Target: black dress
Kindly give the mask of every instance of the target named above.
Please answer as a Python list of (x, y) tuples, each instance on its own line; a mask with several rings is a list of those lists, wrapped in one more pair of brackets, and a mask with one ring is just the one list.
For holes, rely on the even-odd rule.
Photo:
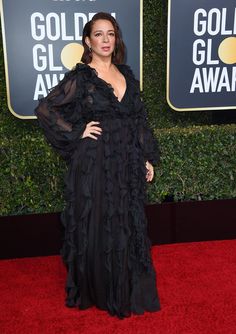
[[(66, 232), (61, 253), (67, 268), (66, 305), (70, 307), (78, 306), (82, 310), (93, 305), (121, 318), (134, 314), (142, 314), (146, 311), (156, 311), (160, 309), (156, 286), (156, 275), (153, 265), (150, 252), (151, 243), (147, 235), (147, 224), (144, 209), (146, 197), (146, 160), (156, 165), (159, 159), (158, 146), (148, 125), (144, 107), (140, 98), (139, 83), (127, 65), (116, 65), (126, 80), (126, 90), (121, 102), (117, 99), (111, 86), (97, 76), (96, 70), (85, 64), (77, 64), (73, 70), (66, 73), (65, 77), (49, 94), (46, 98), (41, 99), (35, 112), (49, 142), (67, 160), (68, 168), (66, 176), (66, 207), (61, 217)], [(98, 140), (80, 137), (89, 121), (99, 121), (103, 131)]]

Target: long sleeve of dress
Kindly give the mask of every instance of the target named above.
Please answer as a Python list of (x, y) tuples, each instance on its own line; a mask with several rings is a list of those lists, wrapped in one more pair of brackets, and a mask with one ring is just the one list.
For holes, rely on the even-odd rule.
[(129, 66), (125, 65), (126, 72), (129, 77), (134, 89), (134, 109), (138, 134), (138, 139), (144, 155), (145, 159), (155, 166), (159, 163), (160, 157), (159, 144), (157, 139), (154, 135), (153, 131), (148, 122), (147, 111), (144, 103), (141, 99), (140, 92), (140, 84), (138, 80), (136, 80), (132, 71)]
[(154, 135), (153, 131), (148, 123), (148, 118), (146, 109), (144, 104), (140, 97), (140, 95), (138, 95), (136, 99), (137, 99), (136, 104), (136, 110), (138, 119), (137, 123), (138, 129), (138, 134), (139, 142), (143, 151), (145, 159), (145, 160), (149, 161), (153, 166), (155, 166), (159, 163), (160, 157), (159, 145), (157, 140)]
[(76, 71), (75, 70), (67, 72), (63, 80), (56, 86), (55, 86), (45, 98), (40, 99), (39, 103), (35, 111), (37, 117), (40, 125), (43, 128), (45, 136), (54, 149), (65, 159), (69, 159), (82, 135), (86, 125), (82, 118), (81, 111), (80, 100), (78, 94), (78, 87)]

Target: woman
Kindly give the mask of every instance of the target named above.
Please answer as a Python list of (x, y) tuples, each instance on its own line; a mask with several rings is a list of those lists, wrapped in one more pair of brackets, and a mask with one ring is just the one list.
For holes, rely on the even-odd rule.
[(119, 26), (113, 17), (106, 13), (98, 13), (84, 26), (83, 37), (84, 53), (82, 57), (83, 64), (77, 64), (73, 70), (66, 73), (65, 78), (51, 91), (47, 97), (41, 100), (35, 112), (48, 140), (57, 151), (67, 160), (68, 168), (66, 179), (66, 196), (67, 204), (62, 216), (65, 234), (62, 250), (62, 257), (67, 267), (66, 298), (66, 305), (70, 307), (78, 306), (82, 310), (94, 305), (120, 318), (129, 317), (131, 313), (142, 314), (146, 311), (156, 311), (160, 309), (156, 286), (156, 277), (150, 254), (151, 243), (147, 235), (144, 206), (146, 183), (152, 180), (154, 173), (153, 166), (159, 160), (157, 144), (148, 126), (143, 104), (140, 99), (139, 85), (129, 67), (122, 64), (124, 56), (124, 44), (121, 38)]

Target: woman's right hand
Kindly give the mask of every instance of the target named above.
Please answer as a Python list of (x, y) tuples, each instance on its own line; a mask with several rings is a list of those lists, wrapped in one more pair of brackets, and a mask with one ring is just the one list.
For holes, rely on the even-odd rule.
[(96, 121), (92, 121), (88, 123), (87, 123), (86, 127), (81, 138), (84, 138), (88, 137), (92, 138), (96, 140), (99, 139), (93, 134), (101, 135), (102, 131), (102, 129), (98, 126), (95, 125), (101, 123)]

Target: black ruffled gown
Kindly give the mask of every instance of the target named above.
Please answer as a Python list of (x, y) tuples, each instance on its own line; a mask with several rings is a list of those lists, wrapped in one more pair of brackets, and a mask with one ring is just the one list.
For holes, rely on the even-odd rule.
[[(93, 305), (121, 318), (129, 316), (133, 313), (142, 314), (146, 311), (158, 311), (160, 307), (156, 286), (156, 275), (152, 262), (150, 251), (151, 243), (147, 235), (147, 224), (144, 209), (144, 203), (146, 199), (146, 159), (155, 166), (159, 160), (158, 146), (148, 125), (145, 110), (140, 98), (139, 83), (127, 65), (115, 65), (126, 78), (127, 89), (121, 101), (117, 99), (111, 86), (97, 76), (96, 70), (84, 64), (77, 64), (73, 70), (66, 73), (65, 77), (49, 94), (46, 98), (41, 99), (35, 112), (49, 142), (67, 160), (68, 168), (66, 176), (66, 207), (61, 217), (66, 232), (61, 253), (67, 268), (66, 296), (66, 305), (72, 307), (77, 306), (81, 309), (85, 309)], [(87, 123), (98, 120), (103, 131), (97, 140), (81, 137)]]

